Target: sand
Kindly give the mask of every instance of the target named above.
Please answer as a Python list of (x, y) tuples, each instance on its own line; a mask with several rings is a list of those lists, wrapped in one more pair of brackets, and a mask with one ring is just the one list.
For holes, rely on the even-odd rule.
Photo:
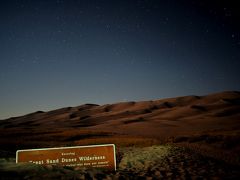
[[(55, 147), (109, 143), (114, 143), (119, 150), (118, 152), (124, 154), (124, 158), (120, 158), (118, 171), (109, 177), (126, 177), (132, 169), (128, 169), (127, 166), (123, 166), (127, 159), (132, 163), (129, 149), (125, 149), (126, 152), (121, 151), (125, 148), (134, 148), (132, 153), (143, 152), (150, 152), (150, 158), (155, 152), (153, 147), (163, 145), (166, 147), (182, 148), (199, 153), (192, 158), (187, 151), (183, 150), (177, 151), (181, 158), (179, 159), (173, 154), (166, 154), (164, 162), (171, 157), (176, 164), (169, 163), (165, 174), (159, 170), (155, 170), (144, 174), (143, 177), (169, 177), (174, 178), (178, 177), (184, 179), (183, 177), (207, 177), (207, 175), (214, 177), (229, 176), (230, 172), (235, 169), (225, 167), (239, 167), (240, 163), (239, 153), (240, 155), (240, 92), (233, 91), (229, 91), (202, 96), (194, 96), (196, 95), (139, 102), (121, 102), (113, 104), (100, 105), (92, 104), (86, 104), (75, 107), (67, 107), (47, 112), (39, 111), (19, 117), (14, 117), (0, 121), (0, 141), (1, 145), (0, 150), (1, 158), (5, 159), (7, 157), (14, 158), (15, 150), (21, 149)], [(151, 162), (158, 164), (158, 168), (166, 167), (157, 161), (148, 160), (140, 158), (139, 163), (134, 171), (139, 174), (141, 168), (145, 168), (149, 169)], [(192, 172), (205, 172), (209, 167), (218, 172), (206, 172), (201, 174)], [(201, 155), (205, 158), (204, 163), (198, 159)], [(9, 172), (3, 167), (9, 167), (2, 165), (2, 172)], [(218, 161), (222, 162), (223, 166), (217, 167)], [(199, 161), (200, 165), (196, 165), (194, 161)], [(213, 161), (211, 167), (207, 161)], [(234, 177), (238, 177), (238, 173), (233, 173)], [(189, 157), (191, 164), (187, 163)], [(195, 166), (200, 168), (192, 170)], [(147, 148), (139, 151), (139, 148)], [(185, 169), (184, 164), (188, 164)], [(189, 172), (186, 168), (190, 168)]]

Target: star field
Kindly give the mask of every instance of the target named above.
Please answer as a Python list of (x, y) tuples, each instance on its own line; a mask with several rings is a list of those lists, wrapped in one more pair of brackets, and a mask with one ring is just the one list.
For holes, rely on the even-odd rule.
[(240, 62), (240, 34), (238, 4), (232, 1), (180, 0), (163, 1), (159, 0), (110, 1), (104, 0), (40, 0), (36, 1), (24, 0), (2, 0), (0, 4), (0, 85), (0, 119), (24, 114), (39, 110), (49, 110), (69, 106), (74, 106), (86, 103), (95, 103), (102, 104), (123, 101), (136, 101), (195, 94), (202, 95), (218, 91), (233, 90), (240, 90), (239, 72)]

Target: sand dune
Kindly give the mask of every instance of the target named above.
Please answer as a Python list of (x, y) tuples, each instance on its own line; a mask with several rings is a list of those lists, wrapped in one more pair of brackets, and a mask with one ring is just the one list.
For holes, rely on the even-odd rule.
[[(224, 92), (203, 96), (190, 96), (171, 98), (153, 101), (133, 102), (122, 102), (114, 104), (99, 105), (93, 104), (87, 104), (75, 107), (68, 107), (47, 112), (38, 111), (24, 116), (11, 118), (0, 121), (1, 132), (0, 133), (0, 141), (5, 147), (14, 146), (26, 146), (30, 145), (36, 141), (41, 140), (45, 146), (62, 145), (65, 138), (74, 143), (85, 138), (80, 138), (85, 132), (97, 135), (92, 137), (99, 138), (99, 133), (103, 132), (112, 136), (132, 136), (153, 138), (163, 140), (180, 136), (189, 136), (203, 134), (221, 134), (223, 133), (239, 135), (240, 131), (240, 92)], [(50, 144), (49, 138), (52, 140)], [(28, 141), (27, 143), (24, 139)]]
[[(123, 102), (112, 104), (99, 105), (93, 104), (86, 104), (75, 107), (67, 107), (47, 112), (39, 111), (19, 117), (15, 117), (0, 121), (0, 141), (1, 145), (0, 150), (0, 173), (4, 173), (4, 177), (9, 178), (25, 176), (41, 177), (47, 174), (50, 177), (63, 177), (67, 179), (93, 177), (107, 177), (115, 179), (122, 178), (129, 178), (133, 175), (140, 178), (146, 177), (159, 178), (179, 178), (185, 179), (210, 178), (237, 178), (240, 176), (237, 170), (240, 166), (240, 92), (229, 91), (229, 92), (216, 93), (205, 96), (188, 96), (140, 102)], [(19, 172), (19, 166), (13, 164), (15, 153), (18, 149), (70, 146), (79, 145), (100, 144), (111, 143), (116, 144), (117, 150), (117, 154), (118, 168), (117, 172), (111, 174), (97, 171), (81, 171), (73, 169), (66, 169), (63, 167), (36, 167), (31, 165), (23, 166), (22, 165)], [(152, 160), (150, 157), (157, 157), (163, 154), (158, 149), (167, 149), (170, 147), (172, 153), (167, 153), (161, 161), (157, 159)], [(129, 158), (129, 152), (131, 157), (135, 153), (137, 159)]]

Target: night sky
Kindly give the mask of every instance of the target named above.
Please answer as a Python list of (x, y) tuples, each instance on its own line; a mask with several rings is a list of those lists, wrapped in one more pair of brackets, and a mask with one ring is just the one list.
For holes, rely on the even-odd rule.
[(63, 107), (80, 105), (86, 103), (95, 103), (100, 104), (113, 103), (121, 101), (139, 101), (194, 94), (199, 95), (228, 90), (240, 90), (240, 20), (239, 7), (235, 0), (224, 0), (220, 2), (216, 0), (161, 0), (84, 0), (0, 0), (0, 119), (22, 115), (39, 110), (45, 111)]

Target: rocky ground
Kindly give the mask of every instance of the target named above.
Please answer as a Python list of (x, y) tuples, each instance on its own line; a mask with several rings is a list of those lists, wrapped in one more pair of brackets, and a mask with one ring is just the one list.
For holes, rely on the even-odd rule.
[(122, 148), (117, 150), (117, 172), (107, 172), (91, 169), (84, 169), (54, 166), (40, 166), (32, 164), (15, 164), (15, 159), (13, 158), (1, 159), (0, 164), (0, 179), (150, 179), (223, 179), (240, 179), (239, 165), (231, 165), (225, 162), (210, 158), (199, 154), (185, 148), (166, 145), (164, 146), (154, 146), (141, 148), (139, 147), (132, 147)]

